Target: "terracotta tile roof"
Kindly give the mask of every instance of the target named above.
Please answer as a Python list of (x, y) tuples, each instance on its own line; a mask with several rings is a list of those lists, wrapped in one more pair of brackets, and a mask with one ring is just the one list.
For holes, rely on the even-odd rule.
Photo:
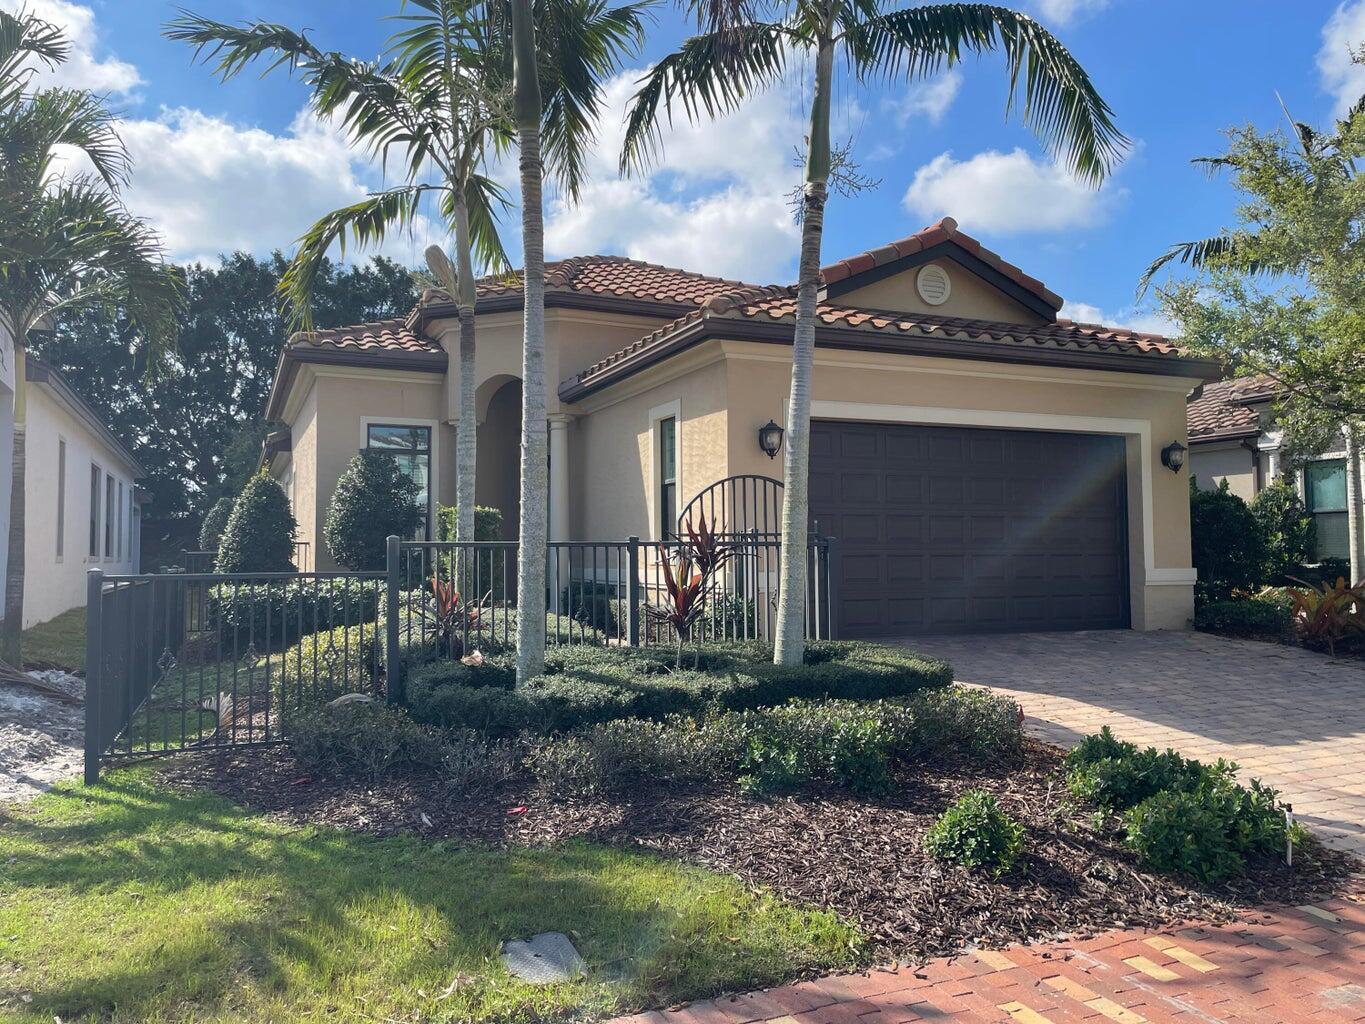
[[(703, 275), (683, 270), (610, 255), (594, 255), (549, 262), (546, 267), (546, 291), (573, 292), (651, 302), (674, 306), (699, 306), (715, 294), (742, 286), (742, 282)], [(478, 296), (521, 294), (522, 289), (521, 273), (508, 276), (484, 278), (478, 284)]]
[(295, 333), (288, 341), (288, 349), (297, 350), (310, 348), (355, 352), (392, 352), (422, 354), (440, 354), (444, 351), (439, 342), (415, 331), (410, 327), (411, 317), (393, 319), (334, 329)]
[(1060, 309), (1064, 300), (1037, 279), (1026, 274), (1020, 268), (1009, 263), (969, 235), (959, 230), (956, 221), (950, 217), (945, 217), (938, 222), (907, 237), (878, 248), (841, 260), (822, 268), (822, 278), (827, 285), (837, 283), (899, 259), (910, 256), (944, 242), (952, 241), (994, 269), (1041, 299), (1054, 309)]
[(1187, 403), (1188, 433), (1191, 441), (1211, 441), (1256, 436), (1261, 430), (1258, 412), (1247, 403), (1263, 402), (1275, 396), (1275, 386), (1268, 378), (1257, 376), (1216, 382), (1205, 385), (1201, 392)]

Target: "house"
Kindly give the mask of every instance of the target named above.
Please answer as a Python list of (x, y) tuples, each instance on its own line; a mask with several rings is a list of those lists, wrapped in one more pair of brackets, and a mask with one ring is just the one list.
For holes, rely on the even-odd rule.
[[(839, 538), (838, 627), (841, 637), (1027, 629), (1184, 628), (1193, 612), (1187, 478), (1163, 466), (1163, 449), (1186, 440), (1185, 396), (1219, 372), (1160, 336), (1058, 318), (1062, 298), (945, 220), (907, 238), (824, 267), (813, 378), (810, 507), (818, 531)], [(759, 449), (758, 432), (770, 421), (784, 426), (796, 297), (791, 286), (756, 286), (609, 255), (552, 261), (546, 271), (546, 379), (561, 382), (548, 396), (551, 539), (660, 538), (672, 533), (692, 497), (741, 484), (763, 495), (731, 529), (757, 529), (758, 504), (770, 516), (782, 464)], [(283, 350), (266, 417), (279, 426), (266, 443), (263, 462), (285, 488), (320, 570), (332, 566), (320, 529), (336, 479), (359, 447), (393, 451), (421, 483), (428, 510), (454, 501), (454, 432), (459, 400), (456, 309), (441, 292), (428, 292), (406, 318), (291, 336)], [(502, 509), (510, 536), (517, 529), (522, 287), (512, 278), (480, 281), (477, 304), (478, 502)], [(730, 516), (746, 503), (730, 494)]]
[[(1191, 396), (1187, 409), (1190, 441), (1190, 470), (1198, 486), (1212, 489), (1226, 480), (1231, 491), (1249, 502), (1269, 483), (1288, 475), (1317, 524), (1317, 559), (1349, 559), (1349, 524), (1346, 446), (1344, 436), (1316, 457), (1291, 466), (1283, 447), (1283, 435), (1275, 421), (1274, 405), (1279, 393), (1273, 381), (1260, 375), (1211, 383)], [(1365, 514), (1356, 520), (1365, 526)]]
[(87, 570), (97, 567), (110, 574), (136, 574), (140, 569), (142, 499), (136, 484), (145, 472), (126, 446), (108, 430), (99, 416), (56, 370), (30, 355), (24, 360), (27, 387), (25, 509), (25, 628), (85, 603)]

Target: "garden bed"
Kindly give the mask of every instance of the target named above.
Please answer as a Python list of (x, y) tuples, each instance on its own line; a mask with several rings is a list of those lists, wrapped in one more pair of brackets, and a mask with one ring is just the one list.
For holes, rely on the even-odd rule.
[[(301, 767), (288, 749), (178, 761), (168, 767), (165, 779), (178, 788), (207, 789), (288, 822), (325, 824), (375, 835), (417, 834), (509, 848), (547, 846), (581, 838), (628, 850), (643, 849), (733, 875), (798, 905), (830, 909), (861, 927), (877, 960), (918, 960), (954, 953), (970, 945), (1000, 946), (1120, 927), (1153, 927), (1189, 919), (1228, 921), (1239, 908), (1277, 902), (1301, 904), (1328, 892), (1352, 869), (1351, 859), (1312, 844), (1297, 851), (1295, 870), (1263, 865), (1236, 881), (1206, 887), (1141, 869), (1113, 826), (1076, 805), (1067, 792), (1058, 749), (1028, 741), (1017, 758), (985, 764), (944, 758), (897, 771), (891, 795), (874, 798), (827, 786), (811, 786), (794, 795), (764, 800), (725, 785), (641, 786), (622, 795), (576, 798), (556, 795), (531, 782), (514, 782), (471, 798), (451, 794), (447, 785), (426, 773), (400, 773), (376, 785), (316, 776)], [(920, 846), (926, 829), (967, 788), (984, 789), (1027, 828), (1028, 840), (1020, 864), (999, 878), (934, 862)]]

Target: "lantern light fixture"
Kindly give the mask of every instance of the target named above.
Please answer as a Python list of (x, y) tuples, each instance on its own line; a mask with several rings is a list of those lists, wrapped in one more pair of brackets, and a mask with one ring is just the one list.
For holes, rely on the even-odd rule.
[(771, 419), (766, 424), (758, 429), (758, 441), (760, 449), (771, 459), (776, 457), (781, 450), (784, 434), (783, 428)]
[(1161, 450), (1161, 463), (1173, 472), (1178, 473), (1184, 465), (1187, 451), (1187, 447), (1178, 441), (1174, 441)]

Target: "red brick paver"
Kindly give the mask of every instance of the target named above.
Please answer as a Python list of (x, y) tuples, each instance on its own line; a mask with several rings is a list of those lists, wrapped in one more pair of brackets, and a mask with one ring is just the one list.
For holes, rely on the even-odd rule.
[(1113, 932), (1079, 942), (974, 952), (917, 967), (824, 979), (622, 1019), (615, 1024), (899, 1024), (948, 1021), (977, 1024), (1232, 1024), (1323, 1024), (1365, 1021), (1365, 879), (1357, 879), (1348, 895), (1310, 907), (1251, 913), (1243, 920), (1219, 927), (1194, 925), (1159, 931)]

